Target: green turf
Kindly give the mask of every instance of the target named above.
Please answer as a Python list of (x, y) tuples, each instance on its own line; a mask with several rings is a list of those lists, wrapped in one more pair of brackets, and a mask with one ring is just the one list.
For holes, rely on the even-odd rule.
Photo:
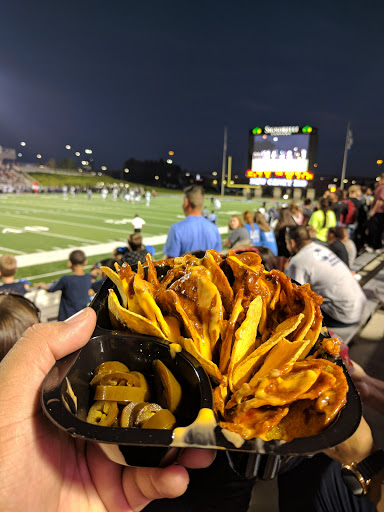
[[(152, 200), (148, 208), (144, 201), (138, 204), (125, 203), (120, 197), (116, 202), (109, 196), (104, 202), (98, 194), (94, 194), (92, 200), (88, 201), (86, 194), (80, 194), (65, 200), (61, 194), (26, 195), (10, 195), (0, 194), (0, 254), (8, 253), (16, 255), (23, 253), (28, 254), (67, 248), (69, 254), (72, 249), (108, 242), (116, 242), (116, 246), (125, 245), (126, 238), (133, 231), (130, 221), (137, 212), (146, 222), (142, 232), (144, 240), (154, 236), (167, 234), (169, 226), (184, 217), (181, 208), (182, 192), (177, 195), (160, 195)], [(49, 282), (60, 277), (61, 273), (68, 271), (66, 261), (63, 260), (19, 268), (17, 277), (31, 278), (32, 282), (45, 281)], [(260, 201), (245, 202), (239, 198), (225, 199), (218, 214), (218, 226), (226, 226), (231, 214), (240, 213), (247, 209), (254, 211), (260, 206)], [(90, 265), (112, 254), (106, 252), (88, 258)], [(156, 252), (156, 260), (162, 256), (163, 242), (154, 245)], [(209, 196), (206, 201), (206, 206), (211, 210)], [(40, 277), (44, 275), (53, 273), (52, 276)]]

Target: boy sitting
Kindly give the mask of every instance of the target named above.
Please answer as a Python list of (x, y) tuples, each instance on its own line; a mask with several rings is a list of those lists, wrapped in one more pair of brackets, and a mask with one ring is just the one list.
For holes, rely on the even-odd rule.
[(3, 283), (0, 287), (0, 291), (6, 291), (23, 295), (28, 291), (30, 284), (27, 280), (15, 280), (14, 276), (15, 276), (17, 269), (17, 263), (16, 258), (12, 255), (4, 255), (0, 257), (0, 278)]

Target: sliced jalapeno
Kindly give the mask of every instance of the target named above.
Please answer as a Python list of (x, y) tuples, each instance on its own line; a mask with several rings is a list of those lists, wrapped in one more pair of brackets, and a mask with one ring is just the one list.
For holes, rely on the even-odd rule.
[(112, 401), (108, 401), (108, 402), (100, 400), (93, 404), (88, 413), (86, 420), (89, 423), (102, 426), (109, 426), (113, 425), (118, 415), (119, 411), (117, 403)]
[(141, 426), (141, 428), (146, 429), (159, 429), (170, 430), (174, 428), (176, 424), (176, 419), (174, 415), (167, 409), (162, 409), (156, 413), (144, 422)]

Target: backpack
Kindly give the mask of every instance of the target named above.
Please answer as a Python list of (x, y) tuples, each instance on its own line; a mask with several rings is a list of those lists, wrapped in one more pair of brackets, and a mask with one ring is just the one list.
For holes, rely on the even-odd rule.
[(345, 199), (341, 202), (344, 202), (347, 206), (347, 211), (345, 214), (341, 214), (340, 216), (340, 220), (342, 224), (346, 225), (350, 225), (355, 223), (357, 218), (357, 209), (353, 201), (349, 199)]

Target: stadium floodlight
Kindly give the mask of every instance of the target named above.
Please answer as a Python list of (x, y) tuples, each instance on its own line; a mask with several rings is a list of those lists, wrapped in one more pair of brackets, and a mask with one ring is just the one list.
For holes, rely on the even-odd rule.
[(75, 154), (78, 158), (80, 156), (80, 152), (75, 152)]
[(89, 162), (85, 160), (83, 160), (82, 159), (81, 164), (85, 166), (89, 164)]
[(90, 149), (85, 149), (85, 153), (88, 154), (92, 154), (92, 150)]
[(127, 168), (125, 168), (124, 171), (125, 173), (129, 173), (129, 169)]
[(155, 177), (155, 180), (159, 180), (159, 176), (157, 174)]
[(101, 166), (101, 170), (104, 171), (108, 170), (107, 169), (107, 167), (105, 166)]
[(41, 160), (42, 156), (41, 154), (37, 154), (36, 156), (39, 160), (40, 158)]
[(17, 155), (18, 157), (22, 157), (22, 153), (18, 153)]
[(71, 146), (67, 144), (65, 147), (68, 151), (69, 150), (71, 149)]
[(23, 141), (21, 142), (20, 143), (21, 146), (26, 146), (26, 142)]
[(171, 159), (167, 159), (167, 163), (170, 164), (174, 163), (173, 162), (173, 160)]

